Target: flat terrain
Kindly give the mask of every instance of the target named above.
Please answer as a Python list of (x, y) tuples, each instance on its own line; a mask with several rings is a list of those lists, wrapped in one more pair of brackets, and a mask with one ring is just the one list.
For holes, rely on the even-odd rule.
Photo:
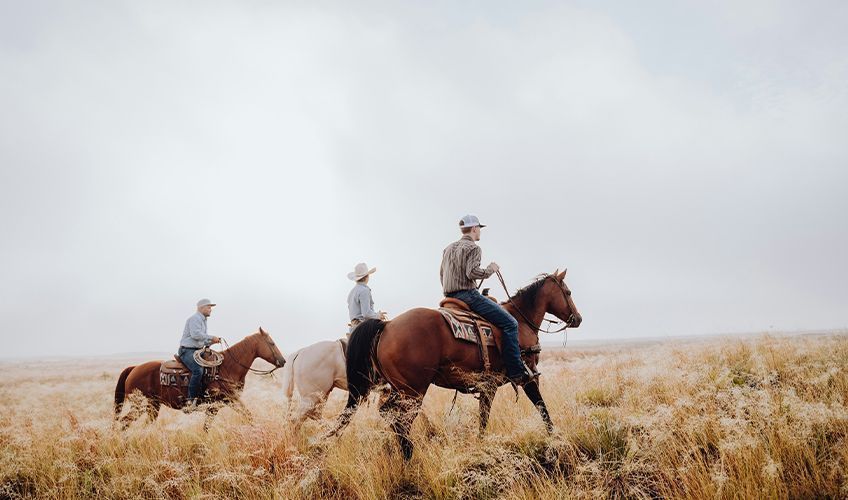
[(346, 395), (336, 390), (324, 410), (324, 421), (309, 422), (296, 433), (287, 424), (279, 378), (249, 376), (243, 398), (253, 416), (252, 422), (229, 409), (222, 410), (209, 433), (202, 431), (203, 416), (164, 409), (156, 423), (138, 422), (124, 432), (113, 428), (113, 393), (118, 374), (125, 366), (149, 359), (98, 359), (0, 362), (0, 498), (200, 498), (444, 498), (671, 497), (675, 498), (848, 497), (848, 334), (731, 338), (546, 348), (542, 363), (542, 390), (557, 428), (549, 437), (536, 410), (508, 387), (501, 388), (496, 399), (488, 432), (482, 440), (477, 437), (477, 401), (461, 394), (452, 409), (453, 392), (433, 388), (423, 407), (430, 421), (417, 420), (412, 435), (417, 447), (412, 461), (405, 465), (392, 435), (372, 404), (362, 409), (342, 437), (317, 443), (312, 440), (332, 424)]

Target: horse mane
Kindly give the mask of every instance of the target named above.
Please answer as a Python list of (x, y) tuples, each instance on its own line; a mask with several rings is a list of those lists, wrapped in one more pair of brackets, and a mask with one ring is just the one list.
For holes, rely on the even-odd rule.
[(511, 298), (513, 300), (521, 300), (527, 303), (534, 303), (539, 291), (545, 283), (546, 278), (551, 275), (544, 273), (536, 276), (533, 282), (517, 291)]
[[(229, 348), (224, 351), (225, 355), (228, 351), (235, 359), (242, 363), (246, 362), (240, 360), (246, 356), (244, 356), (248, 343), (248, 339), (250, 339), (257, 334), (255, 333), (247, 336), (241, 340), (229, 346)], [(247, 361), (247, 363), (252, 363), (253, 359)]]

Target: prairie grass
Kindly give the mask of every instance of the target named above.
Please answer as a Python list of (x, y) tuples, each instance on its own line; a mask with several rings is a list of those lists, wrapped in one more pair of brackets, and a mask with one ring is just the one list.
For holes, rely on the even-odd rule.
[(156, 423), (138, 422), (123, 432), (113, 426), (112, 399), (117, 374), (134, 360), (0, 362), (0, 498), (499, 498), (522, 499), (575, 497), (672, 498), (848, 497), (848, 336), (768, 337), (744, 340), (715, 340), (613, 349), (545, 351), (542, 362), (542, 389), (557, 430), (548, 436), (534, 407), (507, 387), (500, 390), (494, 404), (489, 429), (483, 438), (477, 438), (477, 401), (461, 394), (452, 406), (453, 392), (433, 388), (423, 403), (427, 420), (419, 418), (412, 429), (416, 455), (405, 465), (393, 436), (373, 405), (362, 408), (344, 434), (328, 441), (316, 440), (333, 422), (344, 403), (344, 393), (332, 393), (321, 421), (309, 422), (296, 433), (284, 422), (285, 406), (277, 379), (249, 375), (243, 397), (254, 418), (249, 421), (229, 408), (221, 411), (209, 433), (203, 432), (203, 416), (164, 409)]

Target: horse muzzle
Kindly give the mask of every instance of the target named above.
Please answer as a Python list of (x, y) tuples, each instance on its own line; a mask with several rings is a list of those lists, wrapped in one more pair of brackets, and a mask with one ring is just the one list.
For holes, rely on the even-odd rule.
[(579, 327), (582, 322), (582, 316), (578, 313), (576, 314), (572, 314), (567, 318), (566, 323), (567, 327), (575, 328)]

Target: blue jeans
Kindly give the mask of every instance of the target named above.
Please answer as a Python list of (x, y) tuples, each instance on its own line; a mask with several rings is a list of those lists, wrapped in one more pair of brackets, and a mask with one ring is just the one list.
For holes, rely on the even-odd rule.
[(461, 300), (467, 304), (475, 312), (503, 331), (502, 347), (502, 353), (508, 376), (513, 379), (521, 377), (525, 372), (524, 365), (520, 357), (518, 338), (518, 321), (496, 302), (482, 295), (475, 289), (448, 292), (447, 296)]
[(178, 351), (178, 356), (186, 367), (191, 371), (191, 375), (188, 388), (188, 399), (197, 398), (202, 397), (203, 372), (203, 368), (194, 359), (194, 353), (199, 349), (193, 348), (189, 348), (181, 346)]

